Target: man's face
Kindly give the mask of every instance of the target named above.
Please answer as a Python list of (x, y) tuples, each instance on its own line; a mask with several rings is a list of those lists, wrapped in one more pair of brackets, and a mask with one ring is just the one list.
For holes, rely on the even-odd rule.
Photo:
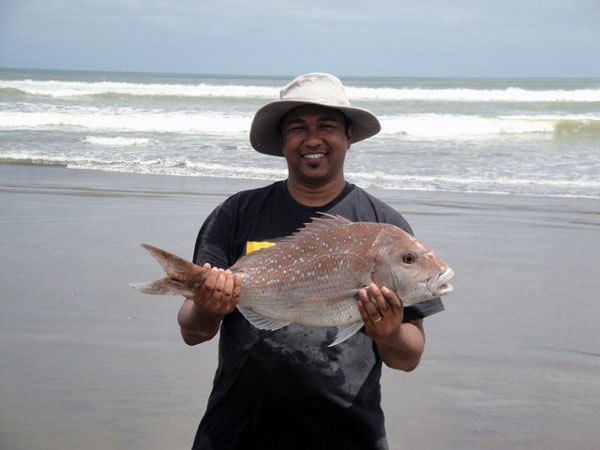
[(316, 105), (304, 105), (290, 111), (284, 118), (281, 125), (282, 141), (282, 152), (287, 161), (290, 177), (307, 184), (316, 185), (322, 185), (338, 177), (343, 177), (343, 165), (346, 152), (350, 147), (353, 134), (353, 129), (350, 124), (347, 128), (344, 116), (341, 112), (335, 109)]

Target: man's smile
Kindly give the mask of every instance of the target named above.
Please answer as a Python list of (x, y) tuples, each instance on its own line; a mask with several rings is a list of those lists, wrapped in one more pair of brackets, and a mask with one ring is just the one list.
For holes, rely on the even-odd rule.
[(324, 158), (327, 156), (327, 152), (313, 152), (315, 153), (311, 153), (301, 154), (300, 156), (305, 159), (315, 161), (319, 159)]

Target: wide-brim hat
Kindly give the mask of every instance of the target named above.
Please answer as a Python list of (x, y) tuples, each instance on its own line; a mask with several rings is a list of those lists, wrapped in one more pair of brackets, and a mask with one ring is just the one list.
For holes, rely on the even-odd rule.
[(253, 148), (261, 153), (278, 156), (282, 156), (282, 143), (280, 127), (283, 117), (291, 110), (302, 105), (311, 104), (334, 108), (344, 113), (353, 125), (354, 131), (353, 143), (366, 139), (378, 133), (381, 127), (377, 118), (368, 110), (351, 106), (349, 99), (340, 80), (331, 74), (321, 73), (311, 73), (298, 77), (280, 90), (280, 99), (267, 104), (257, 111), (252, 122), (250, 133), (250, 142)]

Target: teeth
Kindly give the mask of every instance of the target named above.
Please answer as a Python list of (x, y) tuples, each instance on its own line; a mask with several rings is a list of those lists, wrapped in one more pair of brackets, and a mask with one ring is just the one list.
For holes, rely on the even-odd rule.
[(314, 154), (309, 154), (303, 155), (304, 158), (311, 159), (317, 159), (325, 156), (325, 154), (323, 153), (316, 153)]

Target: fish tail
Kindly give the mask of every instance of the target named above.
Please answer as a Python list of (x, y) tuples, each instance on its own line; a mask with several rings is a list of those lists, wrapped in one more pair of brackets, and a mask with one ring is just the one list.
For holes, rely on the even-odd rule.
[(156, 281), (140, 283), (130, 283), (130, 286), (142, 293), (158, 295), (182, 295), (188, 297), (193, 297), (197, 291), (203, 284), (209, 272), (206, 268), (197, 265), (166, 251), (147, 244), (141, 244), (159, 263), (163, 268), (166, 273), (166, 277)]

